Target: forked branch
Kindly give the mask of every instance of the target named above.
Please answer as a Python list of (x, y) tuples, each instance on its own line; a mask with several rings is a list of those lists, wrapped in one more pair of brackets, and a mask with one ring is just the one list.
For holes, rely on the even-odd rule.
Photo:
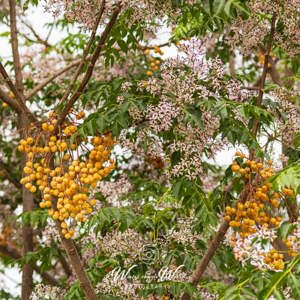
[(62, 124), (70, 110), (73, 106), (84, 90), (86, 86), (92, 75), (95, 64), (104, 46), (106, 40), (109, 35), (110, 32), (114, 25), (121, 10), (121, 5), (118, 5), (115, 9), (108, 24), (102, 33), (97, 46), (92, 56), (86, 72), (80, 84), (72, 96), (64, 107), (64, 108), (58, 119), (57, 126), (59, 126)]
[(83, 68), (85, 63), (91, 47), (94, 41), (98, 27), (105, 9), (105, 0), (103, 0), (101, 6), (100, 11), (98, 15), (90, 37), (88, 42), (83, 52), (83, 54), (77, 69), (73, 76), (69, 85), (62, 98), (60, 102), (63, 103), (66, 101), (70, 94)]

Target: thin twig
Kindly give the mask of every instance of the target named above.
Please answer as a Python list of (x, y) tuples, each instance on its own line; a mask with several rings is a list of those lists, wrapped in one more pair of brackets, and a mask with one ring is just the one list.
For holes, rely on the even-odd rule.
[(170, 46), (170, 42), (164, 42), (166, 43), (162, 43), (157, 45), (138, 45), (138, 47), (137, 48), (141, 50), (145, 50), (147, 49), (151, 50), (156, 48), (160, 48), (168, 46)]
[(243, 86), (242, 88), (244, 89), (258, 91), (260, 90), (260, 87), (254, 86), (249, 87), (247, 86)]
[(118, 5), (115, 9), (113, 13), (109, 22), (101, 35), (97, 46), (92, 56), (86, 72), (80, 84), (69, 101), (68, 101), (59, 117), (59, 118), (56, 124), (56, 128), (62, 124), (70, 110), (76, 101), (80, 96), (84, 90), (88, 82), (92, 75), (95, 64), (99, 56), (107, 38), (113, 26), (117, 20), (117, 18), (121, 10), (121, 5)]
[[(10, 78), (4, 67), (2, 63), (0, 61), (0, 73), (8, 87), (11, 91), (17, 100), (19, 109), (18, 110), (19, 113), (25, 113), (25, 114), (29, 119), (30, 120), (36, 122), (37, 120), (33, 113), (29, 110), (25, 103), (25, 100), (22, 92), (20, 92)], [(6, 101), (8, 101), (7, 97), (2, 93), (3, 100), (8, 104), (10, 104)], [(10, 101), (12, 106), (13, 104), (14, 106), (14, 101)], [(13, 108), (17, 109), (17, 106)]]
[(47, 40), (43, 39), (36, 31), (33, 27), (24, 20), (21, 20), (24, 25), (29, 29), (36, 39), (37, 41), (38, 42), (43, 45), (47, 48), (49, 48), (53, 46), (49, 44)]
[(16, 83), (17, 90), (22, 94), (24, 89), (23, 82), (22, 74), (22, 70), (20, 60), (20, 58), (18, 46), (17, 27), (16, 20), (16, 4), (15, 0), (9, 0), (10, 12), (10, 21), (11, 41), (12, 47), (13, 61)]
[(54, 24), (52, 24), (50, 29), (47, 35), (46, 39), (47, 43), (49, 39), (53, 30), (54, 26)]
[[(41, 41), (37, 40), (34, 40), (28, 36), (24, 33), (18, 30), (17, 29), (17, 34), (22, 37), (26, 40), (31, 43), (34, 43), (41, 44)], [(2, 23), (7, 26), (10, 27), (10, 26), (9, 22), (8, 22), (4, 20), (2, 20)], [(43, 42), (42, 44), (44, 44)]]
[(33, 27), (32, 25), (28, 24), (25, 20), (21, 20), (24, 25), (30, 30), (38, 42), (43, 45), (47, 48), (51, 48), (52, 46), (47, 40), (42, 38), (36, 31)]
[(26, 95), (25, 94), (25, 99), (28, 100), (32, 98), (34, 96), (41, 90), (49, 83), (61, 75), (78, 65), (81, 61), (81, 59), (79, 59), (71, 63), (65, 67), (59, 70), (48, 78), (47, 78), (36, 86)]
[(100, 11), (98, 15), (90, 37), (88, 42), (83, 52), (83, 54), (79, 65), (75, 72), (67, 89), (61, 99), (60, 103), (64, 103), (66, 101), (70, 94), (83, 68), (85, 63), (91, 47), (94, 41), (98, 27), (105, 9), (105, 1), (103, 0), (101, 6)]
[(230, 51), (229, 64), (229, 72), (230, 76), (234, 76), (235, 74), (235, 59), (234, 52), (232, 51)]

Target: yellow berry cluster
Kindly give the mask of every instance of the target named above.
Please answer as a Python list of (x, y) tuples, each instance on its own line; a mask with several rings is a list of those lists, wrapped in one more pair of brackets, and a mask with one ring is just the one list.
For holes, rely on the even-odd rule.
[(288, 256), (293, 257), (297, 256), (300, 250), (297, 246), (298, 244), (296, 236), (292, 235), (291, 235), (285, 240), (283, 240), (283, 242), (287, 248), (287, 252)]
[[(49, 215), (55, 220), (60, 220), (62, 232), (66, 239), (73, 237), (75, 227), (77, 222), (85, 222), (96, 204), (96, 200), (92, 198), (92, 191), (100, 180), (107, 176), (114, 168), (114, 163), (112, 159), (109, 159), (114, 142), (112, 136), (108, 133), (100, 136), (95, 136), (88, 141), (83, 139), (79, 140), (78, 138), (71, 142), (71, 137), (77, 130), (77, 126), (75, 122), (69, 122), (64, 124), (57, 129), (55, 127), (57, 120), (55, 113), (51, 112), (48, 121), (41, 124), (41, 128), (33, 127), (28, 137), (21, 140), (18, 149), (27, 154), (27, 161), (23, 171), (25, 175), (21, 180), (21, 184), (25, 185), (26, 188), (33, 193), (40, 189), (42, 195), (41, 208), (49, 208)], [(84, 113), (79, 113), (75, 115), (77, 120), (84, 117)]]
[[(243, 239), (247, 237), (252, 233), (256, 232), (259, 228), (266, 227), (274, 228), (279, 227), (282, 220), (282, 218), (279, 214), (278, 209), (284, 197), (296, 197), (292, 189), (285, 187), (279, 192), (274, 191), (271, 184), (266, 180), (274, 174), (274, 171), (272, 167), (273, 162), (271, 160), (264, 164), (255, 160), (250, 160), (241, 152), (236, 153), (237, 159), (231, 164), (231, 170), (241, 176), (249, 186), (249, 191), (245, 203), (238, 203), (236, 207), (227, 206), (225, 209), (225, 216), (224, 218), (234, 230), (231, 239), (231, 245), (234, 246), (237, 238)], [(271, 268), (278, 270), (284, 268), (283, 256), (273, 249), (268, 252), (265, 258), (265, 262), (270, 265)], [(287, 247), (294, 256), (291, 246), (291, 242), (287, 241)]]
[(253, 160), (247, 160), (245, 155), (237, 151), (236, 156), (240, 158), (240, 164), (236, 159), (231, 166), (232, 171), (239, 174), (246, 179), (249, 180), (256, 178), (256, 182), (251, 187), (245, 203), (238, 203), (236, 208), (227, 206), (225, 209), (226, 213), (225, 220), (229, 222), (230, 227), (234, 228), (234, 229), (239, 232), (239, 237), (244, 238), (257, 231), (257, 227), (276, 227), (280, 225), (281, 217), (276, 215), (274, 210), (280, 206), (280, 195), (272, 190), (272, 185), (265, 180), (273, 175), (274, 171), (271, 167), (272, 161), (268, 162), (267, 166), (265, 166), (260, 162)]
[(242, 165), (241, 163), (241, 166), (236, 159), (233, 163), (232, 162), (231, 168), (233, 172), (238, 173), (243, 176), (247, 179), (249, 179), (254, 176), (258, 173), (263, 179), (266, 179), (272, 176), (274, 173), (273, 169), (271, 167), (273, 163), (271, 159), (267, 164), (267, 166), (262, 166), (264, 165), (260, 162), (256, 162), (255, 160), (248, 160), (246, 159), (246, 155), (240, 152), (236, 152), (236, 156), (244, 160)]
[(11, 238), (13, 231), (11, 227), (4, 227), (1, 232), (0, 235), (0, 245), (4, 246), (8, 244)]
[[(144, 52), (145, 55), (150, 55), (149, 58), (149, 65), (151, 69), (152, 70), (148, 69), (146, 72), (147, 77), (148, 76), (152, 76), (153, 75), (153, 71), (158, 71), (161, 64), (161, 59), (157, 58), (159, 57), (155, 57), (151, 55), (150, 54), (150, 49), (146, 49)], [(158, 54), (163, 55), (164, 53), (161, 49), (160, 47), (154, 47), (153, 51), (154, 51), (155, 54)]]
[(273, 249), (271, 249), (268, 253), (264, 254), (264, 262), (269, 265), (272, 269), (279, 270), (283, 270), (284, 268), (283, 254), (279, 253), (277, 250)]
[(281, 191), (283, 195), (293, 198), (295, 197), (295, 194), (293, 190), (289, 188), (285, 188), (287, 187), (283, 188), (282, 189)]
[[(263, 66), (264, 64), (265, 58), (265, 54), (260, 51), (259, 51), (257, 55), (258, 60), (259, 64)], [(274, 58), (274, 55), (271, 51), (269, 55), (271, 58)], [(271, 67), (271, 63), (269, 61), (268, 65), (269, 69)]]

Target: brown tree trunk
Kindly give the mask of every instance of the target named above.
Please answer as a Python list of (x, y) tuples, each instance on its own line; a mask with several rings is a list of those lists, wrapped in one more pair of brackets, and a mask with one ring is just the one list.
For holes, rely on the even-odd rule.
[[(15, 76), (16, 86), (16, 92), (15, 96), (18, 98), (19, 104), (25, 106), (23, 79), (22, 76), (22, 67), (20, 62), (20, 58), (18, 46), (17, 28), (16, 13), (16, 0), (9, 0), (10, 14), (10, 26), (11, 40), (13, 59), (13, 63)], [(33, 281), (33, 269), (31, 265), (27, 264), (23, 265), (22, 280), (22, 289), (21, 294), (22, 300), (29, 300), (32, 291)], [(33, 232), (31, 226), (26, 224), (23, 224), (22, 232), (23, 236), (23, 255), (26, 255), (28, 252), (33, 251)], [(31, 193), (22, 186), (23, 212), (27, 212), (33, 210), (34, 207), (33, 194)], [(25, 136), (28, 128), (29, 122), (28, 117), (24, 114), (19, 114), (19, 128), (21, 133), (21, 137)], [(22, 170), (25, 165), (26, 161), (26, 154), (22, 154), (22, 160), (21, 164)]]
[[(22, 277), (22, 283), (21, 300), (29, 300), (32, 291), (33, 283), (33, 268), (31, 264), (26, 264), (23, 266)], [(29, 224), (23, 224), (22, 232), (23, 244), (23, 256), (29, 252), (33, 251), (33, 231)], [(22, 188), (23, 208), (23, 213), (31, 211), (34, 209), (34, 205), (33, 194), (29, 191), (23, 186)], [(28, 120), (21, 116), (19, 119), (20, 128), (21, 132), (21, 136), (24, 137), (26, 130), (27, 132)], [(23, 169), (26, 162), (26, 155), (25, 152), (22, 156), (22, 161), (21, 165)]]
[(67, 253), (73, 270), (76, 275), (76, 276), (79, 281), (84, 293), (87, 300), (96, 300), (98, 299), (94, 289), (86, 273), (80, 257), (73, 240), (71, 239), (65, 239), (61, 231), (60, 221), (56, 221), (56, 226), (59, 231), (62, 243)]

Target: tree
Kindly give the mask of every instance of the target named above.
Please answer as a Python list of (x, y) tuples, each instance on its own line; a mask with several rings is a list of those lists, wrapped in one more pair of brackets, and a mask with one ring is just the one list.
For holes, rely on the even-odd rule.
[[(44, 8), (55, 16), (54, 22), (46, 24), (50, 31), (45, 38), (29, 23), (30, 9), (42, 5), (38, 1), (14, 2), (3, 2), (1, 21), (7, 30), (0, 35), (11, 44), (11, 56), (0, 61), (2, 107), (0, 179), (3, 192), (0, 198), (2, 207), (0, 252), (4, 269), (12, 264), (22, 270), (21, 299), (259, 299), (299, 297), (299, 256), (300, 244), (297, 196), (300, 190), (299, 143), (300, 112), (299, 107), (299, 48), (300, 4), (296, 1), (159, 1), (153, 0), (131, 1), (86, 1), (48, 0)], [(222, 166), (215, 159), (230, 148), (236, 151), (230, 165)], [(160, 28), (172, 31), (168, 40), (160, 44), (155, 41)], [(171, 45), (177, 51), (174, 58), (165, 55)], [(3, 288), (2, 299), (15, 299)], [(56, 43), (50, 39), (53, 32), (61, 34)]]

